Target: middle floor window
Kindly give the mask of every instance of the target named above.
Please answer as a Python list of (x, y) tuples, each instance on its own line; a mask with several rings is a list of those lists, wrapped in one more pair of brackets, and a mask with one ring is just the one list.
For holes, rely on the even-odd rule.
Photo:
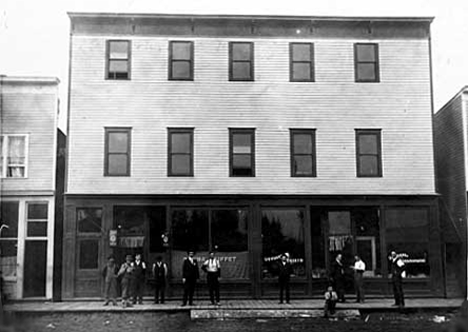
[(193, 176), (193, 128), (170, 128), (168, 131), (168, 176)]
[(291, 176), (296, 177), (316, 177), (315, 141), (315, 129), (291, 129), (290, 133), (291, 145)]
[(251, 177), (255, 176), (255, 129), (230, 129), (229, 134), (230, 135), (229, 146), (230, 151), (229, 155), (230, 163), (230, 176), (239, 177)]

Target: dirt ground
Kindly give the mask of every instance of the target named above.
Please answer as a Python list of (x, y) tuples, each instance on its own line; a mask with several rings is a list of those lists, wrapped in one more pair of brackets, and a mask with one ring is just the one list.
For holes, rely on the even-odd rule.
[(96, 331), (103, 332), (144, 332), (148, 331), (157, 332), (162, 331), (167, 332), (176, 331), (199, 332), (223, 332), (227, 331), (244, 332), (282, 332), (286, 331), (329, 332), (347, 331), (366, 332), (407, 332), (418, 331), (431, 332), (454, 331), (453, 326), (455, 319), (452, 315), (440, 315), (445, 317), (445, 322), (438, 323), (434, 322), (434, 314), (420, 315), (416, 314), (406, 315), (371, 314), (360, 319), (348, 320), (330, 320), (322, 318), (282, 319), (205, 320), (191, 321), (188, 313), (152, 313), (148, 312), (132, 313), (71, 313), (42, 315), (38, 316), (29, 315), (25, 317), (17, 317), (14, 325), (0, 329), (0, 331), (29, 332), (49, 332), (53, 331), (74, 332), (92, 332)]

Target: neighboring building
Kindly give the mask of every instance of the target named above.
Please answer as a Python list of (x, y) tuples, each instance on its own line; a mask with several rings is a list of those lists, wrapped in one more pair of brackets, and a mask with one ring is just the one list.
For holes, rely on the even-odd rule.
[(465, 87), (435, 114), (434, 121), (435, 132), (434, 137), (435, 145), (437, 190), (441, 195), (441, 223), (444, 230), (444, 238), (446, 265), (447, 295), (452, 296), (466, 296), (467, 276), (466, 272), (467, 254), (466, 248), (468, 208), (467, 194), (468, 144), (468, 126), (467, 122), (468, 110), (468, 87)]
[(102, 281), (100, 272), (108, 255), (114, 255), (120, 263), (127, 253), (141, 252), (150, 263), (163, 254), (170, 267), (170, 296), (181, 296), (181, 261), (187, 249), (195, 249), (199, 258), (206, 257), (209, 248), (217, 249), (222, 265), (223, 293), (228, 297), (276, 297), (276, 258), (287, 251), (294, 266), (293, 293), (297, 297), (321, 296), (327, 283), (327, 269), (337, 253), (344, 252), (346, 266), (350, 265), (354, 253), (359, 253), (367, 264), (366, 287), (371, 295), (391, 295), (387, 257), (391, 249), (407, 255), (409, 277), (404, 287), (410, 295), (442, 296), (445, 291), (434, 172), (431, 87), (430, 24), (433, 18), (374, 18), (157, 15), (70, 13), (71, 31), (68, 149), (63, 258), (63, 298), (100, 296)]
[(1, 201), (0, 224), (3, 228), (0, 235), (0, 267), (4, 280), (4, 290), (9, 299), (36, 298), (51, 299), (53, 294), (54, 240), (56, 197), (56, 173), (58, 137), (63, 135), (57, 130), (58, 112), (58, 79), (46, 77), (18, 77), (0, 76), (0, 105), (1, 121), (0, 152)]

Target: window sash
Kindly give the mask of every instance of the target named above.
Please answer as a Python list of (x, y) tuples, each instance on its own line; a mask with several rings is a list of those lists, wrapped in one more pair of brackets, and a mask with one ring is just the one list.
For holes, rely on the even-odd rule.
[[(193, 138), (194, 132), (192, 128), (187, 129), (169, 128), (168, 131), (168, 176), (194, 176), (193, 164), (194, 136)], [(173, 135), (179, 135), (189, 135), (188, 147), (188, 151), (174, 151), (175, 149), (173, 146)], [(176, 166), (180, 166), (177, 162), (178, 156), (184, 156), (188, 158), (188, 164), (186, 164), (187, 168), (179, 172)], [(187, 161), (185, 157), (179, 160)]]
[[(230, 177), (255, 177), (255, 129), (230, 129), (229, 138), (230, 150), (229, 148), (230, 162)], [(250, 147), (243, 145), (234, 145), (235, 135), (250, 135)], [(245, 159), (245, 157), (250, 157), (249, 167), (236, 166), (240, 159)], [(250, 174), (235, 174), (238, 173), (244, 173), (248, 170)]]
[[(0, 154), (1, 154), (0, 161), (1, 162), (0, 169), (0, 178), (27, 178), (28, 152), (29, 142), (28, 135), (21, 135), (13, 134), (11, 135), (1, 135)], [(13, 150), (17, 148), (17, 151)]]
[[(131, 42), (128, 40), (107, 40), (106, 65), (106, 79), (115, 80), (124, 79), (130, 79), (131, 61)], [(112, 43), (126, 43), (126, 51), (124, 52), (120, 50), (112, 51)]]
[[(355, 43), (354, 46), (355, 72), (355, 82), (380, 82), (379, 63), (379, 55), (378, 44), (374, 43)], [(367, 57), (366, 55), (362, 56), (365, 59), (360, 59), (359, 52), (360, 47), (373, 47), (373, 59)], [(369, 71), (364, 74), (364, 73), (361, 71), (365, 69)], [(368, 70), (372, 68), (374, 69), (371, 71)], [(372, 67), (368, 65), (374, 66)]]
[[(189, 41), (169, 41), (169, 80), (193, 80), (194, 74), (194, 46), (193, 42)], [(179, 56), (175, 50), (179, 46), (188, 46), (188, 54), (185, 56)], [(177, 67), (185, 64), (188, 68), (186, 75), (178, 74), (179, 72)], [(185, 70), (182, 70), (183, 73)]]
[[(315, 133), (315, 129), (292, 129), (290, 132), (290, 143), (291, 165), (291, 177), (316, 177), (316, 150)], [(296, 140), (296, 136), (306, 136), (306, 135), (310, 137), (311, 143), (311, 149), (310, 153), (302, 152), (296, 152), (296, 148), (295, 146)], [(305, 172), (298, 170), (296, 157), (306, 157), (311, 158), (310, 170)]]
[[(290, 81), (299, 82), (315, 82), (314, 71), (314, 43), (290, 43)], [(295, 46), (309, 46), (309, 59), (297, 58), (295, 51)], [(296, 72), (296, 68), (300, 67), (300, 65), (308, 65), (309, 69), (307, 73), (301, 73), (301, 75)]]
[[(254, 81), (254, 48), (252, 42), (229, 42), (229, 81)], [(236, 45), (248, 45), (249, 53), (248, 55), (249, 59), (242, 57), (236, 60), (236, 54), (234, 54)], [(247, 75), (242, 72), (238, 72), (241, 68), (246, 69), (248, 66)]]
[[(105, 155), (104, 176), (130, 176), (131, 154), (131, 128), (105, 128)], [(114, 133), (123, 133), (127, 135), (126, 142), (126, 148), (124, 151), (114, 152), (110, 152), (110, 135)], [(112, 168), (121, 166), (112, 162), (111, 159), (115, 160), (114, 156), (125, 156), (125, 167), (124, 171), (118, 172), (112, 170)]]
[[(356, 131), (356, 155), (357, 177), (382, 177), (382, 158), (381, 135), (381, 130), (375, 130), (371, 129), (369, 130), (361, 129)], [(377, 149), (375, 153), (367, 152), (361, 152), (361, 138), (366, 136), (374, 136)], [(364, 169), (374, 169), (373, 165), (366, 165), (365, 162), (375, 161), (376, 172), (365, 172)], [(365, 158), (367, 157), (373, 157), (371, 158)]]

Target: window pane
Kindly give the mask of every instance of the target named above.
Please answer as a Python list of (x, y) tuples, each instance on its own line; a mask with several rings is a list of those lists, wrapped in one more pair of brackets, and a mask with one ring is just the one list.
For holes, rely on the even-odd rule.
[(144, 207), (116, 206), (114, 206), (114, 226), (118, 231), (118, 248), (140, 248), (141, 251), (147, 240), (148, 224), (149, 220), (147, 211)]
[(8, 164), (15, 165), (24, 165), (25, 163), (25, 137), (20, 137), (10, 136), (8, 142)]
[(305, 80), (309, 81), (312, 79), (311, 74), (311, 67), (310, 63), (294, 63), (293, 66), (293, 79), (298, 80)]
[(47, 222), (28, 222), (27, 229), (27, 236), (32, 237), (48, 236), (47, 235)]
[(312, 262), (312, 278), (326, 278), (328, 275), (326, 267), (326, 262), (325, 227), (323, 227), (326, 221), (326, 217), (322, 211), (318, 208), (311, 208), (310, 216), (311, 220), (311, 228)]
[(403, 260), (406, 266), (407, 277), (428, 277), (430, 274), (428, 251), (429, 233), (429, 216), (427, 208), (414, 208), (407, 207), (403, 208), (390, 208), (386, 210), (386, 234), (387, 248), (389, 252), (393, 250), (404, 256)]
[[(0, 217), (1, 221), (0, 222), (0, 226), (5, 225), (9, 227), (3, 227), (0, 233), (0, 238), (16, 238), (18, 235), (18, 228), (19, 206), (19, 202), (10, 202), (5, 201), (1, 202)], [(2, 254), (0, 251), (0, 256)]]
[(217, 256), (221, 261), (221, 265), (223, 279), (227, 280), (232, 279), (249, 279), (249, 262), (248, 239), (248, 210), (238, 209), (240, 210), (216, 210), (211, 212), (211, 226), (212, 248), (218, 252)]
[(128, 59), (128, 42), (126, 41), (111, 41), (109, 42), (110, 48), (110, 59)]
[(28, 203), (28, 219), (32, 219), (47, 220), (48, 216), (48, 204), (46, 203)]
[(234, 150), (234, 153), (250, 153), (251, 151), (252, 139), (252, 135), (250, 134), (233, 134), (232, 137), (233, 146)]
[(376, 61), (375, 54), (375, 45), (359, 45), (359, 44), (355, 47), (357, 47), (357, 53), (358, 61), (365, 61), (374, 62)]
[(379, 208), (370, 207), (368, 208), (356, 208), (352, 210), (352, 218), (355, 222), (356, 234), (356, 247), (357, 253), (366, 264), (366, 270), (363, 276), (370, 277), (382, 277), (381, 262), (380, 235)]
[(249, 62), (234, 62), (232, 66), (232, 78), (235, 79), (251, 79), (251, 75), (250, 71), (251, 65)]
[[(184, 209), (182, 210), (176, 210), (172, 212), (173, 249), (180, 251), (185, 255), (187, 250), (201, 251), (205, 251), (209, 250), (209, 242), (208, 211), (200, 209)], [(178, 267), (182, 264), (182, 260), (177, 263)]]
[(3, 168), (4, 163), (3, 146), (3, 136), (0, 135), (0, 177), (4, 177), (4, 166)]
[(171, 174), (176, 175), (187, 175), (191, 174), (191, 166), (190, 155), (173, 155), (172, 157), (171, 170)]
[(293, 143), (294, 149), (294, 153), (297, 154), (312, 154), (313, 150), (313, 144), (312, 135), (310, 134), (294, 134), (293, 137), (294, 142)]
[(294, 174), (297, 175), (312, 175), (313, 173), (313, 163), (312, 156), (304, 156), (300, 155), (302, 156), (294, 156)]
[(109, 72), (112, 73), (127, 73), (128, 71), (128, 61), (126, 60), (110, 60), (109, 65)]
[(128, 160), (127, 155), (121, 154), (110, 154), (109, 157), (108, 170), (108, 174), (113, 175), (124, 175), (128, 174), (127, 162)]
[(309, 44), (293, 44), (293, 61), (311, 61), (311, 45)]
[(78, 232), (83, 233), (101, 233), (102, 215), (102, 209), (98, 208), (78, 208), (77, 211), (77, 218)]
[(288, 253), (295, 275), (301, 277), (305, 277), (305, 259), (304, 236), (304, 215), (302, 211), (293, 209), (277, 210), (262, 210), (262, 231), (263, 265), (262, 274), (263, 278), (275, 278), (278, 274), (278, 264), (280, 259), (280, 255), (284, 253)]
[(358, 75), (358, 79), (360, 80), (364, 80), (375, 81), (376, 79), (375, 65), (371, 63), (360, 63), (357, 65)]
[(351, 216), (349, 211), (329, 211), (328, 214), (329, 230), (329, 234), (336, 235), (345, 235), (351, 233)]
[(0, 257), (0, 271), (2, 271), (2, 277), (17, 277), (17, 240), (0, 240), (0, 250), (1, 254)]
[(237, 60), (246, 60), (250, 61), (251, 59), (251, 44), (249, 43), (232, 43), (232, 60), (236, 61)]
[(128, 149), (128, 133), (126, 132), (109, 132), (108, 135), (109, 144), (108, 148), (108, 152), (111, 153), (126, 153)]
[(175, 61), (173, 62), (172, 63), (172, 78), (177, 79), (190, 79), (191, 77), (191, 71), (190, 62), (184, 61)]
[(359, 169), (359, 174), (362, 175), (374, 176), (379, 174), (378, 165), (378, 157), (374, 156), (360, 156), (359, 158), (360, 162)]
[(177, 60), (191, 60), (191, 43), (183, 42), (172, 42), (172, 59)]
[(21, 178), (25, 177), (25, 168), (23, 167), (8, 167), (7, 170), (7, 177), (17, 178)]
[(238, 169), (250, 169), (252, 165), (251, 164), (251, 155), (233, 155), (233, 168)]
[(92, 240), (80, 240), (79, 245), (79, 269), (98, 269), (99, 245), (98, 240)]
[(359, 153), (362, 154), (378, 154), (378, 139), (377, 135), (371, 134), (373, 135), (367, 134), (361, 134), (357, 137), (359, 137)]
[(191, 147), (190, 143), (191, 141), (191, 134), (189, 133), (171, 133), (171, 153), (191, 153)]

